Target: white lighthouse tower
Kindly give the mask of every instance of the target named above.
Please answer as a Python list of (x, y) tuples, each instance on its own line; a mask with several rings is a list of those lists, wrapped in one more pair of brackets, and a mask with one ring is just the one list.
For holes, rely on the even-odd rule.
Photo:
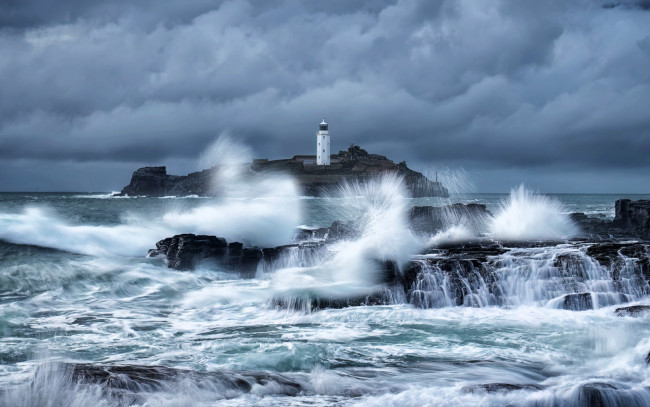
[(317, 134), (317, 156), (316, 165), (330, 165), (330, 135), (328, 129), (328, 125), (325, 121), (325, 119), (319, 124), (319, 130)]

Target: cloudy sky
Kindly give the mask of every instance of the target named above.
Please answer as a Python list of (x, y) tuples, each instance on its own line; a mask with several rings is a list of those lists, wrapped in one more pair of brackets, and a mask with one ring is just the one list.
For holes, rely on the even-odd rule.
[(129, 182), (131, 171), (143, 165), (167, 165), (171, 172), (180, 174), (197, 170), (197, 158), (224, 130), (251, 147), (257, 157), (280, 158), (315, 151), (315, 131), (322, 116), (330, 122), (333, 152), (354, 143), (420, 170), (436, 168), (464, 169), (479, 192), (499, 192), (523, 182), (543, 192), (650, 192), (650, 0), (607, 1), (435, 0), (406, 1), (348, 0), (192, 1), (8, 0), (0, 1), (0, 190), (116, 191)]

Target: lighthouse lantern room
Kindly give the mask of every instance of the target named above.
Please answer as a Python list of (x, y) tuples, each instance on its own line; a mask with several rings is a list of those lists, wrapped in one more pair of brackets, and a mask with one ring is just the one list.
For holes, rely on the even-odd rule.
[(328, 125), (325, 121), (325, 119), (319, 124), (319, 130), (317, 134), (317, 156), (316, 165), (330, 165), (330, 135), (328, 129)]

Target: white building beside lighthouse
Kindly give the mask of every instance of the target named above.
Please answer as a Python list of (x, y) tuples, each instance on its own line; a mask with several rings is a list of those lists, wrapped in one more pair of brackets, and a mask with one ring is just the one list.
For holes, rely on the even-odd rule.
[(319, 124), (319, 130), (317, 133), (317, 156), (316, 165), (330, 165), (330, 135), (328, 129), (328, 125), (325, 121), (325, 119)]

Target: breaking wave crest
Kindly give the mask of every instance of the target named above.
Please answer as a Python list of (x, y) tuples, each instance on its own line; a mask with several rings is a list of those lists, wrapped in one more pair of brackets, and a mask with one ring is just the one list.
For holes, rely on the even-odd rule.
[(569, 217), (561, 203), (544, 195), (534, 193), (527, 190), (523, 184), (517, 188), (512, 189), (508, 200), (503, 202), (499, 211), (492, 220), (490, 226), (490, 234), (493, 238), (503, 240), (561, 240), (573, 237), (577, 234), (578, 228)]

